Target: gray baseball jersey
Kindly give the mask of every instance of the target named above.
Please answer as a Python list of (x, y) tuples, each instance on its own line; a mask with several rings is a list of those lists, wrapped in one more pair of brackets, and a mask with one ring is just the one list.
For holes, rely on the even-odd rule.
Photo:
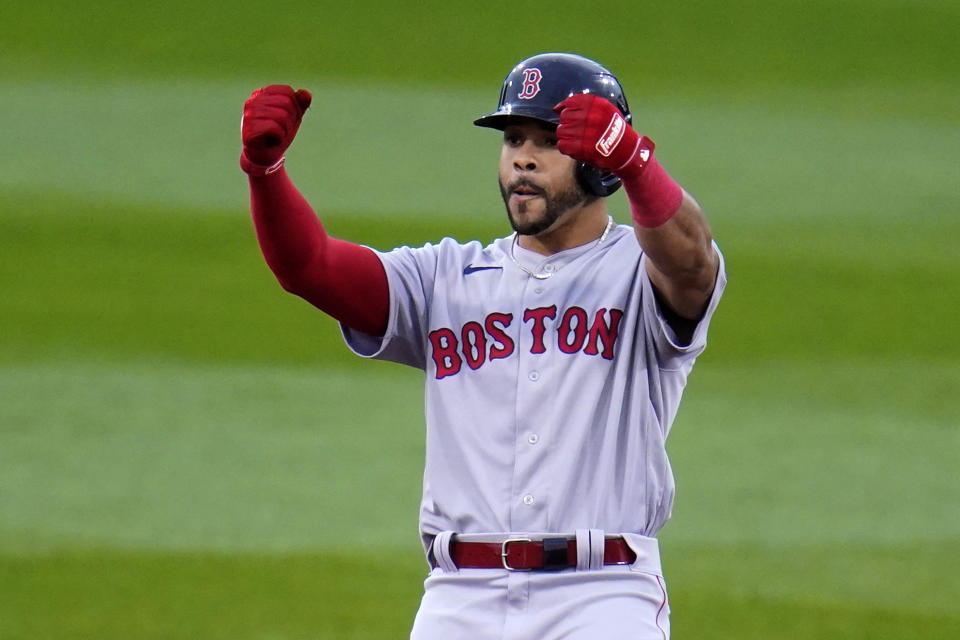
[(425, 370), (426, 458), (420, 525), (425, 545), (439, 532), (567, 532), (589, 528), (654, 536), (670, 517), (674, 496), (674, 481), (664, 445), (691, 367), (706, 345), (707, 327), (726, 283), (722, 257), (715, 290), (689, 345), (681, 345), (659, 312), (642, 251), (631, 226), (618, 225), (603, 240), (545, 257), (515, 246), (512, 235), (484, 247), (478, 242), (460, 244), (448, 237), (438, 244), (379, 253), (389, 281), (390, 305), (388, 326), (383, 339), (343, 328), (346, 342), (356, 354), (407, 364)]

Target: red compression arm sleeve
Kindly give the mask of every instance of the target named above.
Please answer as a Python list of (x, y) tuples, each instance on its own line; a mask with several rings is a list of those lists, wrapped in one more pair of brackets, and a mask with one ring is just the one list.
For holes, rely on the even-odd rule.
[(285, 170), (281, 170), (269, 175), (249, 178), (252, 216), (261, 250), (270, 268), (284, 289), (301, 297), (347, 326), (368, 334), (382, 336), (386, 331), (389, 306), (388, 282), (382, 263), (371, 249), (328, 236), (312, 208), (292, 183)]
[(631, 209), (633, 220), (642, 227), (651, 228), (660, 226), (670, 219), (679, 209), (683, 198), (682, 188), (673, 180), (658, 161), (655, 155), (651, 155), (645, 164), (636, 164), (616, 174), (622, 179)]

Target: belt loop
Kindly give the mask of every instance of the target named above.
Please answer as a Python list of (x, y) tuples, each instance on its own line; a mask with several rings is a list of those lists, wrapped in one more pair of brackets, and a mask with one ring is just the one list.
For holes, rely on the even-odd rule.
[(591, 549), (590, 544), (590, 531), (586, 529), (578, 529), (575, 531), (577, 551), (577, 563), (576, 570), (581, 571), (588, 570), (590, 566)]
[(453, 531), (445, 531), (438, 534), (435, 538), (432, 545), (432, 550), (433, 556), (439, 568), (448, 573), (456, 573), (458, 569), (451, 556), (449, 546), (454, 533)]
[(589, 532), (589, 569), (594, 570), (598, 570), (604, 568), (605, 535), (604, 530), (598, 529), (590, 529)]

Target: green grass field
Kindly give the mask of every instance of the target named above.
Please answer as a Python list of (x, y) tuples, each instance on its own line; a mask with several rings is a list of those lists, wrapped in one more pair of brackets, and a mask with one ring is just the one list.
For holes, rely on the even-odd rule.
[[(417, 372), (349, 356), (335, 324), (278, 287), (259, 255), (247, 209), (245, 179), (236, 164), (242, 101), (257, 86), (282, 81), (311, 89), (316, 97), (288, 159), (289, 171), (333, 234), (383, 249), (452, 237), (487, 240), (508, 232), (494, 183), (498, 138), (469, 122), (495, 106), (501, 79), (515, 61), (541, 50), (572, 50), (596, 57), (617, 72), (629, 95), (636, 126), (656, 140), (663, 164), (703, 203), (727, 260), (730, 284), (712, 327), (710, 346), (695, 369), (669, 444), (679, 487), (675, 513), (661, 537), (675, 639), (960, 638), (960, 294), (959, 102), (960, 2), (688, 2), (674, 8), (627, 3), (419, 3), (414, 7), (374, 2), (192, 3), (15, 2), (5, 8), (0, 60), (0, 319), (0, 640), (84, 638), (389, 639), (407, 636), (425, 575), (416, 522), (423, 457), (422, 382)], [(619, 222), (630, 220), (620, 193), (610, 203)]]

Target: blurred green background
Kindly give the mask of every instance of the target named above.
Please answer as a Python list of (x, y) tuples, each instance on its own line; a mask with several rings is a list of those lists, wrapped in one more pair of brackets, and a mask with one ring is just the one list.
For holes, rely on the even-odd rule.
[[(628, 92), (636, 126), (657, 141), (661, 162), (702, 202), (727, 260), (730, 283), (668, 443), (679, 485), (675, 511), (661, 538), (675, 638), (960, 638), (960, 339), (956, 330), (960, 304), (960, 114), (960, 2), (689, 1), (676, 6), (623, 2), (348, 3), (171, 1), (151, 4), (13, 0), (4, 4), (0, 54), (0, 511), (0, 639), (54, 638), (406, 638), (426, 573), (415, 530), (423, 456), (422, 395), (419, 372), (350, 357), (333, 323), (278, 287), (259, 255), (249, 218), (245, 179), (237, 165), (240, 107), (253, 88), (277, 81), (311, 89), (316, 99), (288, 156), (289, 171), (333, 234), (383, 249), (451, 237), (486, 240), (508, 233), (494, 181), (499, 138), (469, 123), (495, 107), (501, 80), (515, 62), (541, 50), (571, 50), (597, 59), (616, 72)], [(618, 222), (630, 221), (620, 193), (610, 203)]]

